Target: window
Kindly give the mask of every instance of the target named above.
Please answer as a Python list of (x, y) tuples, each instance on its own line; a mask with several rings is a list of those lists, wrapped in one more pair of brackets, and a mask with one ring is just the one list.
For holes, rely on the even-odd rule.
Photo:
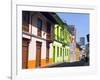
[(64, 57), (65, 55), (65, 47), (64, 49)]
[(51, 26), (50, 22), (47, 22), (47, 33), (50, 33), (51, 31)]
[(65, 56), (67, 56), (67, 49), (65, 49)]
[(57, 26), (57, 40), (59, 40), (59, 26)]
[(53, 62), (55, 62), (55, 46), (53, 46)]
[(29, 31), (29, 12), (27, 11), (23, 11), (22, 14), (22, 31), (30, 32)]
[(37, 31), (37, 35), (41, 37), (41, 33), (42, 25), (43, 24), (41, 19), (39, 18), (38, 17), (37, 23), (37, 27), (38, 27)]
[(51, 26), (50, 22), (47, 21), (47, 33), (46, 38), (50, 40), (51, 40), (52, 35), (51, 34)]
[(57, 47), (57, 57), (59, 57), (59, 47)]
[(62, 41), (64, 41), (64, 29), (62, 29)]
[(60, 29), (60, 39), (62, 42), (62, 29)]
[(60, 48), (60, 56), (62, 56), (62, 48)]
[(67, 56), (69, 53), (69, 49), (67, 49)]
[(38, 17), (37, 23), (37, 27), (40, 29), (42, 29), (42, 20), (39, 18)]
[(64, 47), (63, 49), (63, 57), (64, 55)]

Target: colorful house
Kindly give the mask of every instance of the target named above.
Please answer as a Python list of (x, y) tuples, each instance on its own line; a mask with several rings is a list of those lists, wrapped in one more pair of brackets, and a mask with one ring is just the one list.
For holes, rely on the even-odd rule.
[(76, 61), (80, 61), (81, 58), (80, 57), (81, 51), (82, 49), (78, 43), (76, 43)]
[(68, 25), (70, 26), (71, 36), (70, 51), (70, 62), (75, 62), (76, 60), (76, 29), (74, 25)]
[(58, 62), (65, 62), (63, 61), (69, 62), (70, 58), (70, 47), (69, 47), (67, 39), (69, 34), (68, 35), (67, 29), (65, 30), (66, 29), (62, 29), (62, 26), (56, 25), (55, 26), (55, 38), (53, 44), (53, 60), (55, 63)]
[(60, 62), (70, 62), (70, 51), (71, 35), (70, 30), (67, 24), (62, 21), (57, 15), (56, 13), (44, 12), (38, 12), (26, 11), (22, 11), (22, 68), (24, 69), (28, 69), (42, 67), (46, 66)]
[(63, 62), (69, 62), (70, 60), (70, 41), (71, 43), (70, 36), (70, 32), (68, 28), (68, 25), (63, 22), (56, 14), (55, 17), (56, 21), (57, 19), (58, 24), (55, 24), (54, 29), (54, 35), (53, 48), (53, 61), (54, 63)]
[(52, 64), (53, 60), (52, 59), (52, 51), (53, 37), (54, 25), (58, 23), (56, 21), (51, 15), (51, 13), (45, 12), (37, 12), (27, 11), (23, 11), (22, 14), (22, 67), (23, 69), (30, 68), (36, 68), (44, 66), (48, 64)]

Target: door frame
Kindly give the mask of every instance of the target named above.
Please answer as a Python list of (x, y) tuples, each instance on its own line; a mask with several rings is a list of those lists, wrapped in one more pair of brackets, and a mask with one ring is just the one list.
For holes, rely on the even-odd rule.
[(24, 70), (23, 66), (23, 40), (27, 42), (27, 45), (25, 46), (24, 47), (27, 47), (26, 60), (26, 65), (25, 69), (29, 68), (28, 67), (28, 54), (29, 48), (28, 50), (29, 46), (29, 41), (31, 40), (24, 38), (22, 38), (22, 67)]
[[(42, 42), (39, 41), (36, 41), (36, 62), (35, 65), (36, 65), (36, 67), (40, 67), (41, 66), (41, 46), (42, 46)], [(40, 53), (39, 54), (40, 56), (38, 56), (38, 54), (37, 54), (37, 48), (39, 46), (40, 47)], [(38, 66), (38, 65), (40, 65)], [(38, 59), (39, 59), (39, 60)], [(38, 61), (38, 62), (37, 62)]]

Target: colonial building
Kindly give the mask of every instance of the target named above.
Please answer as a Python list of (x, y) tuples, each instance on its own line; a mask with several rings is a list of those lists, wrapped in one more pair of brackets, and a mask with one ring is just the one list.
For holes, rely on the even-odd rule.
[(71, 37), (71, 33), (68, 25), (62, 21), (56, 13), (44, 12), (37, 12), (27, 11), (23, 11), (22, 14), (22, 68), (25, 69), (34, 68), (43, 67), (48, 65), (53, 64), (60, 62), (70, 62), (70, 51)]
[(55, 31), (55, 36), (53, 44), (53, 53), (54, 57), (53, 55), (53, 60), (55, 63), (60, 62), (69, 62), (70, 58), (70, 45), (69, 47), (70, 41), (70, 34), (68, 30), (67, 31), (67, 27), (59, 25), (56, 24), (54, 30), (55, 30), (54, 33)]
[(52, 63), (52, 53), (53, 49), (52, 51), (53, 35), (53, 30), (54, 26), (56, 23), (55, 19), (52, 17), (50, 13), (42, 12), (35, 12), (27, 11), (23, 11), (22, 14), (22, 67), (23, 69), (30, 68), (41, 67)]
[(75, 62), (76, 60), (76, 29), (74, 25), (69, 25), (70, 27), (71, 34), (71, 38), (70, 51), (70, 62)]

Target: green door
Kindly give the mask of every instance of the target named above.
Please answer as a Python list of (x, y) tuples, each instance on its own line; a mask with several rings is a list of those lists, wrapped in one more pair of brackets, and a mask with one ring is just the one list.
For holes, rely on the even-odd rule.
[(53, 62), (55, 62), (55, 46), (53, 46)]

